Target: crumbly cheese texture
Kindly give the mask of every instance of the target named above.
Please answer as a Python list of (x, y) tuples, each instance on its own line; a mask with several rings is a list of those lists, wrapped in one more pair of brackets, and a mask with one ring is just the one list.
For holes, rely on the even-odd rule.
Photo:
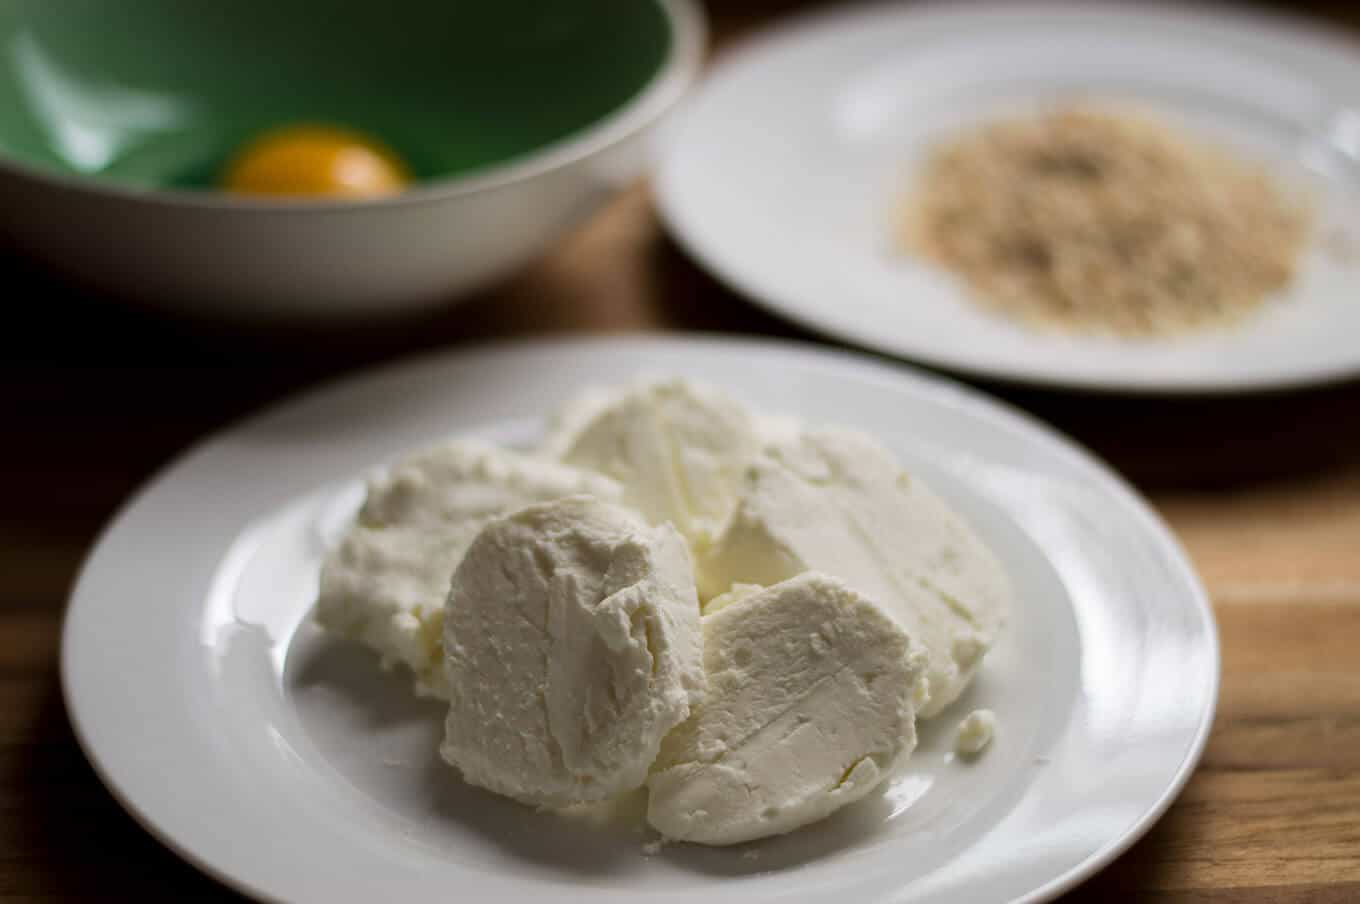
[[(356, 522), (323, 564), (317, 618), (326, 628), (356, 638), (416, 674), (416, 691), (449, 700), (441, 754), (469, 782), (527, 804), (594, 816), (645, 796), (648, 822), (669, 839), (724, 846), (791, 831), (871, 793), (915, 747), (915, 718), (939, 713), (967, 686), (1006, 617), (1008, 590), (1003, 572), (977, 537), (875, 441), (849, 430), (809, 430), (799, 420), (754, 412), (711, 388), (676, 379), (591, 391), (561, 407), (536, 455), (522, 454), (475, 441), (453, 441), (410, 457), (371, 481)], [(960, 723), (955, 748), (963, 755), (986, 747), (995, 719), (981, 710)]]
[(997, 720), (994, 713), (987, 709), (978, 709), (970, 713), (960, 722), (957, 733), (955, 747), (956, 752), (965, 756), (977, 756), (991, 743), (996, 730)]
[(554, 427), (543, 448), (567, 464), (605, 474), (622, 485), (624, 503), (635, 508), (652, 524), (672, 523), (695, 548), (703, 546), (731, 511), (745, 462), (761, 445), (754, 417), (739, 403), (715, 390), (679, 379), (640, 383), (612, 393), (596, 389), (567, 403), (554, 418)]
[(599, 475), (477, 441), (455, 440), (418, 452), (369, 481), (365, 500), (351, 528), (322, 564), (316, 617), (324, 627), (360, 641), (380, 654), (386, 664), (403, 663), (414, 671), (418, 693), (446, 697), (442, 666), (442, 619), (450, 577), (475, 536), (490, 518), (528, 504), (586, 492), (608, 500), (620, 496), (619, 487)]
[(980, 539), (931, 492), (907, 474), (888, 451), (868, 437), (845, 429), (808, 430), (773, 440), (747, 466), (735, 510), (719, 535), (698, 557), (700, 593), (709, 598), (738, 583), (775, 584), (810, 570), (832, 574), (880, 604), (929, 655), (928, 699), (920, 711), (923, 717), (934, 715), (958, 697), (973, 676), (1004, 621), (1010, 598), (1005, 573)]
[(874, 602), (827, 575), (810, 573), (740, 597), (703, 618), (704, 664), (708, 679), (708, 694), (693, 716), (666, 738), (649, 784), (648, 823), (668, 838), (712, 845), (734, 844), (794, 830), (866, 795), (897, 768), (915, 746), (914, 696), (922, 692), (923, 657), (903, 629)]
[(702, 615), (710, 615), (764, 589), (760, 584), (737, 583), (723, 593), (708, 600), (702, 607)]
[(671, 525), (651, 527), (623, 508), (584, 496), (530, 506), (488, 523), (468, 549), (452, 578), (445, 617), (444, 646), (450, 705), (441, 753), (469, 782), (532, 805), (558, 807), (598, 801), (642, 786), (664, 738), (703, 697), (704, 685), (698, 604), (687, 546)]

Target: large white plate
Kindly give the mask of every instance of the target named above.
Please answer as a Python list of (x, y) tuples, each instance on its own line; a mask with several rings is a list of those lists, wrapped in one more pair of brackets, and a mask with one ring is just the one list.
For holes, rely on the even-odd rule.
[[(271, 410), (197, 446), (135, 496), (100, 539), (75, 588), (63, 637), (62, 672), (69, 711), (84, 749), (113, 793), (157, 837), (212, 875), (259, 897), (296, 901), (442, 900), (559, 901), (701, 900), (709, 904), (787, 900), (965, 901), (1040, 900), (1071, 886), (1122, 851), (1163, 811), (1190, 773), (1205, 741), (1217, 693), (1218, 657), (1213, 615), (1183, 553), (1149, 509), (1110, 470), (1038, 423), (969, 391), (901, 368), (799, 346), (728, 341), (612, 339), (503, 347), (418, 361), (343, 382)], [(324, 637), (309, 621), (319, 557), (355, 506), (359, 476), (375, 463), (454, 432), (522, 442), (537, 434), (541, 412), (588, 383), (620, 381), (644, 372), (684, 374), (712, 381), (763, 408), (870, 430), (965, 514), (999, 553), (1017, 590), (1014, 616), (973, 689), (930, 725), (908, 771), (876, 796), (813, 828), (738, 850), (672, 846), (646, 857), (643, 836), (624, 826), (540, 814), (466, 786), (435, 755), (441, 708), (412, 699), (403, 676), (383, 674), (365, 651)], [(996, 710), (1002, 727), (993, 747), (975, 764), (956, 762), (949, 752), (957, 718), (980, 704)]]
[[(758, 303), (813, 329), (881, 351), (964, 371), (1042, 384), (1121, 390), (1225, 392), (1300, 385), (1360, 374), (1360, 188), (1360, 45), (1274, 19), (1158, 8), (1010, 4), (879, 6), (822, 15), (746, 43), (723, 60), (666, 134), (656, 192), (664, 219), (682, 244), (717, 276)], [(1032, 330), (980, 309), (953, 276), (893, 250), (890, 219), (923, 153), (947, 131), (996, 114), (1072, 97), (1108, 98), (1152, 109), (1268, 161), (1317, 195), (1320, 229), (1294, 285), (1258, 316), (1234, 327), (1170, 341), (1067, 337)]]

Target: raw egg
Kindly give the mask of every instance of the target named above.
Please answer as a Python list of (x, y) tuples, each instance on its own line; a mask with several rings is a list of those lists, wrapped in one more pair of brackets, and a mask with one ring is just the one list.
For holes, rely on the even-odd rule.
[(352, 131), (331, 126), (301, 125), (281, 128), (266, 133), (247, 145), (226, 167), (222, 182), (226, 190), (243, 194), (351, 198), (379, 197), (400, 192), (410, 181), (409, 172), (397, 156), (378, 142)]

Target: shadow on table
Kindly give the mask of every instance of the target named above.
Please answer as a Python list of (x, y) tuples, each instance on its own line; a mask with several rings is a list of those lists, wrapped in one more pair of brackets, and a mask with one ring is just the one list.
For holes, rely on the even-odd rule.
[[(37, 368), (51, 371), (52, 381), (28, 379), (19, 404), (42, 425), (61, 431), (73, 407), (110, 419), (109, 429), (171, 431), (177, 445), (278, 397), (324, 379), (397, 357), (515, 336), (677, 330), (739, 334), (828, 343), (819, 336), (773, 316), (716, 282), (656, 227), (640, 198), (622, 211), (622, 224), (588, 228), (580, 243), (599, 245), (583, 253), (568, 247), (504, 285), (443, 309), (386, 321), (320, 326), (226, 326), (154, 314), (62, 283), (53, 276), (20, 261), (4, 261), (32, 280), (44, 302), (17, 310), (19, 329), (9, 330), (4, 366), (30, 379)], [(1231, 396), (1128, 396), (1044, 390), (956, 376), (1037, 416), (1090, 447), (1147, 492), (1166, 489), (1226, 490), (1267, 481), (1296, 480), (1360, 463), (1360, 381), (1300, 391)], [(624, 272), (578, 262), (580, 257), (609, 260), (616, 250)], [(611, 231), (639, 230), (645, 238), (625, 243)]]
[(1062, 430), (1097, 453), (1145, 491), (1170, 490), (1228, 491), (1267, 484), (1314, 481), (1332, 472), (1354, 470), (1360, 463), (1360, 381), (1313, 389), (1236, 397), (1132, 398), (1068, 395), (1009, 387), (990, 387), (996, 394)]

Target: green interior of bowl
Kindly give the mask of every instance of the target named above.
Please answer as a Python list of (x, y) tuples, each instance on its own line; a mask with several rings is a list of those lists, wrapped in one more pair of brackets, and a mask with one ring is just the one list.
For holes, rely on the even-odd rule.
[(637, 94), (663, 64), (671, 39), (666, 16), (657, 3), (634, 0), (384, 0), (373, 2), (290, 0), (234, 0), (212, 3), (165, 0), (0, 0), (0, 153), (42, 167), (138, 187), (209, 188), (227, 158), (244, 143), (268, 128), (291, 123), (327, 123), (360, 130), (393, 147), (421, 181), (448, 177), (518, 158), (590, 126)]

